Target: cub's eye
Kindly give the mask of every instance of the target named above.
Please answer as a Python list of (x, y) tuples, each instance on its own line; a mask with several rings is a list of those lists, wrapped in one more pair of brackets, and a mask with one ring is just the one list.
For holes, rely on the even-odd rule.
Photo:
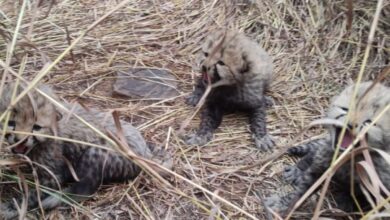
[[(368, 119), (364, 121), (363, 124), (365, 126), (366, 126), (372, 123), (373, 122), (369, 119)], [(373, 126), (376, 126), (376, 124), (373, 124)]]
[(344, 111), (348, 111), (348, 108), (343, 107), (339, 107)]
[(35, 124), (33, 126), (33, 130), (34, 130), (38, 131), (42, 129), (43, 128), (39, 125)]
[(224, 66), (226, 64), (222, 61), (218, 61), (217, 64), (220, 65)]
[(16, 126), (16, 122), (14, 121), (9, 120), (8, 122), (8, 126), (11, 127), (15, 127)]
[(205, 52), (204, 51), (204, 56), (207, 57), (209, 56), (209, 53)]

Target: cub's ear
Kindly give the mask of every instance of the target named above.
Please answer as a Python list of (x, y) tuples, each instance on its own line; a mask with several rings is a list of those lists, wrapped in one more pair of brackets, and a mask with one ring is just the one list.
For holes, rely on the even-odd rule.
[(241, 60), (242, 58), (241, 62), (242, 62), (241, 66), (239, 70), (239, 73), (243, 74), (249, 71), (250, 69), (250, 64), (248, 60), (247, 61), (247, 56), (244, 52), (241, 56)]

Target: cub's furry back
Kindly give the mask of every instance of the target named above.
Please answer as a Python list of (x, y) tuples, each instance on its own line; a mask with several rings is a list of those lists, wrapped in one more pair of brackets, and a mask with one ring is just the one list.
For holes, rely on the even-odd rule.
[[(6, 141), (13, 146), (11, 150), (15, 154), (27, 156), (30, 160), (39, 165), (33, 167), (37, 172), (40, 185), (56, 190), (61, 190), (77, 201), (82, 200), (95, 193), (102, 183), (122, 182), (136, 177), (140, 172), (140, 168), (132, 161), (111, 149), (111, 144), (73, 116), (62, 112), (43, 96), (36, 91), (32, 91), (22, 99), (12, 108), (8, 125), (2, 124), (2, 130), (11, 131), (6, 134)], [(69, 109), (73, 108), (73, 113), (81, 117), (100, 131), (104, 133), (106, 128), (115, 134), (116, 128), (112, 117), (105, 118), (105, 114), (94, 109), (88, 111), (78, 105), (74, 107), (63, 103)], [(127, 122), (121, 121), (125, 139), (133, 152), (143, 157), (151, 159), (153, 155), (139, 131)], [(39, 193), (29, 190), (28, 209), (37, 207), (39, 198), (44, 209), (50, 209), (60, 205), (61, 201), (58, 196), (50, 196), (44, 192)], [(0, 204), (0, 219), (14, 218), (17, 214), (14, 204), (11, 199)], [(0, 112), (4, 112), (8, 107), (16, 84), (11, 83), (6, 85), (0, 100)], [(84, 145), (79, 143), (56, 140), (47, 137), (47, 135), (76, 140), (98, 145), (107, 149)], [(40, 90), (58, 100), (51, 89), (46, 86), (39, 86)], [(22, 169), (27, 173), (32, 172), (32, 167), (27, 166)], [(75, 170), (75, 175), (71, 171), (71, 166)], [(20, 86), (16, 94), (21, 92)], [(33, 133), (28, 135), (25, 133)]]
[(220, 124), (224, 114), (239, 111), (248, 113), (250, 121), (250, 128), (257, 147), (264, 150), (270, 149), (274, 144), (266, 129), (266, 100), (264, 94), (271, 80), (273, 68), (272, 60), (268, 54), (255, 42), (250, 39), (243, 34), (232, 30), (218, 30), (210, 33), (206, 38), (199, 54), (199, 64), (202, 75), (199, 79), (192, 94), (187, 98), (186, 102), (191, 105), (195, 106), (197, 104), (204, 93), (208, 84), (216, 85), (223, 84), (214, 88), (207, 97), (204, 109), (201, 114), (201, 122), (198, 131), (193, 135), (189, 136), (186, 142), (192, 145), (202, 145), (207, 143), (212, 138), (213, 132)]
[[(339, 121), (339, 124), (345, 124), (345, 120), (348, 112), (351, 111), (351, 116), (346, 124), (347, 125), (346, 132), (343, 139), (339, 140), (342, 127), (336, 126), (328, 126), (329, 137), (323, 139), (315, 140), (303, 145), (291, 148), (287, 151), (292, 155), (302, 157), (297, 164), (286, 168), (284, 172), (285, 179), (294, 186), (295, 190), (289, 195), (282, 197), (275, 196), (268, 198), (267, 202), (268, 206), (278, 211), (282, 212), (286, 211), (293, 201), (301, 197), (312, 184), (329, 168), (334, 153), (335, 145), (340, 141), (340, 150), (345, 150), (348, 146), (352, 144), (359, 132), (371, 123), (386, 106), (390, 104), (390, 89), (380, 84), (376, 84), (370, 89), (372, 82), (366, 82), (359, 85), (356, 100), (357, 105), (353, 108), (349, 110), (349, 105), (356, 85), (352, 85), (348, 87), (338, 95), (333, 98), (326, 117), (332, 119)], [(346, 211), (356, 211), (356, 207), (351, 196), (351, 186), (350, 182), (351, 176), (351, 164), (348, 162), (337, 170), (332, 179), (332, 183), (330, 188), (337, 204), (337, 207)], [(390, 111), (387, 111), (368, 131), (364, 137), (369, 148), (375, 148), (390, 153)], [(390, 165), (385, 159), (373, 150), (369, 151), (376, 170), (386, 189), (390, 189)], [(361, 207), (365, 210), (370, 207), (364, 195), (359, 186), (361, 181), (356, 172), (354, 172), (354, 183), (355, 194)], [(362, 155), (355, 155), (355, 164), (363, 160)]]

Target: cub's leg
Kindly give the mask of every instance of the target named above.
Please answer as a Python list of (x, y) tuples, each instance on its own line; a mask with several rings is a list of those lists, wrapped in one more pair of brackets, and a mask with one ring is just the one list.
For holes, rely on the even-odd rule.
[[(62, 182), (62, 178), (58, 176), (56, 181), (53, 176), (52, 176), (46, 172), (47, 171), (42, 169), (38, 168), (36, 169), (40, 169), (39, 173), (44, 175), (39, 176), (39, 183), (40, 185), (53, 190), (58, 189), (58, 182), (61, 186)], [(49, 197), (49, 194), (45, 193), (41, 189), (38, 195), (38, 193), (35, 189), (29, 189), (27, 201), (27, 210), (30, 210), (39, 206), (39, 200), (42, 201), (42, 205), (45, 199)], [(15, 202), (12, 200), (13, 201), (8, 201), (0, 204), (0, 219), (12, 219), (18, 216), (18, 212), (15, 206)], [(22, 202), (22, 198), (17, 198), (16, 202), (20, 208)]]
[[(17, 217), (19, 213), (15, 205), (15, 204), (15, 200), (18, 205), (20, 207), (22, 203), (22, 198), (17, 198), (14, 200), (8, 201), (0, 204), (0, 219), (9, 220), (7, 219), (12, 219)], [(39, 203), (38, 202), (39, 199), (42, 201), (49, 196), (45, 192), (44, 194), (41, 190), (40, 194), (40, 197), (38, 197), (37, 191), (34, 189), (30, 189), (27, 201), (27, 210), (29, 210), (37, 207)]]
[(267, 134), (266, 123), (266, 110), (264, 106), (261, 106), (249, 112), (250, 129), (252, 133), (252, 138), (254, 139), (256, 146), (257, 147), (262, 150), (266, 151), (267, 150), (271, 150), (274, 144), (275, 144), (273, 140), (269, 134)]
[(267, 198), (265, 202), (267, 207), (268, 207), (278, 212), (283, 215), (287, 213), (284, 213), (287, 211), (291, 204), (300, 198), (315, 181), (318, 177), (317, 175), (312, 175), (314, 171), (312, 168), (308, 168), (307, 170), (299, 172), (294, 185), (295, 190), (288, 194), (284, 196), (275, 195)]
[(294, 191), (287, 195), (281, 197), (276, 195), (268, 198), (266, 201), (267, 206), (283, 214), (290, 206), (294, 202), (300, 198), (312, 185), (326, 170), (329, 166), (331, 161), (332, 155), (332, 150), (331, 146), (328, 146), (325, 139), (321, 139), (310, 142), (307, 144), (292, 148), (292, 152), (298, 152), (303, 153), (305, 148), (305, 156), (294, 166), (287, 167), (285, 171), (284, 176), (294, 187)]
[(303, 185), (301, 182), (310, 182), (309, 178), (311, 177), (310, 172), (310, 167), (313, 163), (313, 155), (307, 155), (298, 161), (296, 165), (288, 166), (284, 169), (283, 176), (286, 181), (293, 186), (299, 188)]
[[(134, 178), (139, 174), (141, 170), (135, 163), (115, 152), (109, 152), (105, 150), (92, 147), (85, 151), (83, 155), (79, 160), (78, 164), (74, 167), (79, 181), (76, 181), (67, 188), (66, 187), (65, 192), (69, 198), (77, 202), (80, 202), (89, 198), (97, 191), (101, 184), (105, 183), (120, 182)], [(61, 196), (51, 196), (43, 201), (44, 208), (49, 209), (53, 208), (62, 204), (62, 200), (67, 198), (58, 199)]]
[(329, 147), (327, 146), (328, 142), (327, 139), (323, 138), (321, 139), (317, 139), (301, 145), (292, 147), (288, 149), (287, 153), (290, 155), (301, 157), (305, 156), (306, 155), (311, 152), (315, 152), (318, 148), (323, 147)]
[(193, 92), (186, 98), (186, 104), (193, 106), (196, 106), (199, 101), (203, 95), (205, 91), (206, 88), (203, 82), (203, 79), (200, 77), (197, 82), (195, 86), (195, 88)]
[(97, 160), (93, 162), (85, 160), (83, 157), (80, 161), (79, 166), (75, 167), (76, 174), (79, 180), (73, 183), (68, 187), (63, 190), (63, 194), (48, 197), (42, 201), (43, 208), (49, 210), (54, 208), (63, 204), (64, 201), (73, 202), (80, 202), (90, 198), (91, 195), (96, 192), (102, 182), (101, 161)]
[(221, 108), (219, 106), (210, 104), (206, 104), (206, 107), (203, 109), (201, 117), (201, 122), (198, 130), (195, 134), (191, 135), (187, 138), (186, 143), (190, 145), (203, 145), (210, 141), (213, 135), (214, 130), (221, 124), (223, 116), (223, 112)]
[(325, 138), (321, 139), (314, 140), (302, 145), (292, 147), (288, 149), (287, 153), (294, 156), (303, 157), (302, 159), (298, 161), (296, 165), (288, 166), (284, 169), (283, 175), (285, 180), (289, 183), (293, 185), (296, 185), (296, 180), (297, 182), (299, 177), (300, 179), (301, 174), (313, 164), (315, 164), (314, 158), (315, 159), (316, 152), (321, 148), (328, 148), (327, 144), (327, 140)]

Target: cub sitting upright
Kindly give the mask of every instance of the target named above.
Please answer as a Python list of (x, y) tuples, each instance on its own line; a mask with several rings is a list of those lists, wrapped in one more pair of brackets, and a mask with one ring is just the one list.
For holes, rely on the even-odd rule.
[(186, 143), (193, 145), (202, 145), (211, 140), (214, 131), (220, 124), (222, 120), (223, 114), (239, 111), (245, 112), (249, 114), (250, 124), (250, 128), (254, 140), (257, 147), (263, 150), (271, 149), (274, 143), (271, 137), (267, 134), (266, 125), (266, 103), (265, 92), (271, 80), (273, 69), (272, 59), (258, 44), (247, 37), (243, 34), (230, 30), (218, 30), (211, 33), (207, 36), (199, 54), (200, 60), (200, 69), (203, 76), (199, 78), (194, 91), (186, 100), (187, 104), (195, 106), (197, 104), (204, 93), (208, 84), (214, 85), (221, 84), (221, 86), (214, 87), (207, 97), (201, 117), (201, 121), (199, 129), (196, 133), (187, 138)]
[[(14, 145), (11, 149), (13, 153), (26, 156), (34, 163), (33, 167), (37, 172), (40, 185), (68, 194), (71, 198), (79, 201), (96, 192), (101, 183), (121, 182), (134, 178), (140, 173), (141, 169), (136, 164), (113, 149), (108, 141), (98, 135), (74, 116), (63, 113), (41, 94), (34, 90), (24, 97), (12, 107), (10, 118), (7, 125), (2, 126), (2, 130), (7, 129), (6, 139), (9, 144)], [(122, 120), (121, 124), (126, 141), (133, 151), (138, 155), (149, 159), (152, 158), (152, 153), (140, 133), (129, 123)], [(105, 114), (93, 109), (87, 111), (77, 104), (72, 112), (81, 117), (103, 133), (107, 129), (115, 134), (116, 128), (113, 120), (110, 116), (104, 123)], [(58, 206), (62, 200), (57, 196), (50, 196), (44, 192), (38, 193), (30, 189), (28, 201), (28, 209), (38, 207), (38, 199), (42, 200), (42, 207), (47, 210)], [(12, 201), (0, 201), (0, 219), (8, 219), (16, 217), (18, 213)], [(4, 112), (9, 106), (15, 86), (14, 82), (5, 85), (0, 102), (0, 113)], [(56, 140), (46, 135), (76, 140), (98, 145), (107, 149), (99, 148), (68, 141)], [(49, 96), (58, 100), (51, 89), (45, 85), (38, 88)], [(32, 173), (31, 167), (23, 167), (22, 172)], [(16, 94), (20, 94), (22, 89), (18, 86)], [(69, 105), (62, 103), (70, 109)], [(74, 173), (70, 172), (73, 167)], [(31, 136), (25, 133), (32, 133)]]
[[(329, 133), (326, 138), (314, 140), (306, 144), (290, 148), (287, 153), (302, 157), (302, 158), (297, 164), (286, 168), (284, 172), (285, 179), (294, 186), (295, 190), (291, 193), (283, 197), (274, 196), (267, 199), (267, 205), (271, 208), (282, 213), (286, 211), (291, 205), (305, 193), (330, 166), (335, 150), (336, 145), (340, 140), (340, 151), (344, 150), (351, 145), (359, 133), (374, 121), (374, 120), (390, 103), (390, 89), (378, 83), (373, 86), (371, 82), (366, 82), (359, 85), (352, 85), (348, 87), (338, 95), (333, 98), (327, 114), (327, 118), (338, 121), (337, 125), (330, 126), (328, 129)], [(390, 154), (390, 112), (388, 109), (378, 121), (371, 126), (365, 135), (364, 138), (370, 150), (370, 154), (377, 173), (386, 188), (390, 190), (390, 164), (373, 149), (378, 149)], [(356, 210), (355, 204), (351, 196), (351, 166), (350, 162), (345, 162), (335, 173), (332, 178), (331, 190), (337, 203), (337, 207), (346, 211), (352, 211)], [(367, 201), (363, 192), (359, 186), (362, 182), (356, 172), (354, 174), (355, 195), (364, 211), (367, 207)], [(358, 86), (358, 91), (356, 97), (356, 106), (349, 110), (349, 103), (353, 96), (356, 86)], [(353, 165), (363, 160), (362, 155), (356, 154)], [(346, 125), (346, 131), (341, 141), (340, 134), (344, 124)], [(348, 112), (350, 112), (349, 120), (345, 122)]]

